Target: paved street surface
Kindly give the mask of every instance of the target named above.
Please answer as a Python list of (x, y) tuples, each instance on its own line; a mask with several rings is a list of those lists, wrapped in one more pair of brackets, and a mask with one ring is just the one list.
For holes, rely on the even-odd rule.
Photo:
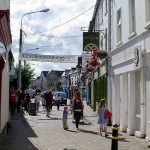
[[(51, 113), (51, 118), (46, 118), (46, 114), (41, 105), (41, 111), (35, 116), (29, 115), (25, 112), (24, 117), (21, 117), (21, 113), (16, 113), (12, 118), (12, 127), (9, 131), (9, 133), (4, 144), (0, 146), (0, 150), (111, 150), (111, 133), (112, 131), (110, 127), (108, 127), (108, 132), (110, 136), (107, 138), (99, 136), (99, 128), (97, 124), (97, 113), (93, 112), (91, 108), (85, 104), (85, 109), (84, 111), (85, 119), (84, 123), (81, 123), (79, 127), (81, 131), (76, 131), (75, 125), (72, 121), (72, 115), (69, 115), (68, 122), (69, 130), (65, 131), (62, 126), (62, 114), (63, 106), (60, 107), (60, 111), (57, 110), (55, 105)], [(133, 136), (129, 136), (125, 133), (119, 132), (120, 140), (118, 143), (118, 150), (150, 150), (147, 145), (144, 139), (140, 139)]]

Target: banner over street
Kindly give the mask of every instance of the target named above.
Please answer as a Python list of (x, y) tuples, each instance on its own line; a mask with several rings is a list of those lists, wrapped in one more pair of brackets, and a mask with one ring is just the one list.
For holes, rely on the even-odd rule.
[(78, 61), (78, 55), (41, 55), (37, 54), (25, 53), (19, 53), (19, 60), (32, 61), (37, 61), (46, 62), (50, 62), (65, 63), (77, 63)]

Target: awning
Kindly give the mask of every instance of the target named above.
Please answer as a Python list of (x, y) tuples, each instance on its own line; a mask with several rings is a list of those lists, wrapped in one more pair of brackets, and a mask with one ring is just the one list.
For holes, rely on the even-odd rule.
[(8, 48), (12, 42), (11, 37), (10, 23), (9, 14), (10, 16), (9, 10), (0, 10), (0, 40), (4, 45), (7, 50)]

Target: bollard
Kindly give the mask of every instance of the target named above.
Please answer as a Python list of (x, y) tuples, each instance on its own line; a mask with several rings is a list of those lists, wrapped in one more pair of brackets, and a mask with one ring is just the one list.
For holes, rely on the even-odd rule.
[(119, 138), (118, 133), (119, 128), (117, 124), (116, 124), (112, 126), (112, 141), (111, 150), (118, 150), (118, 142)]

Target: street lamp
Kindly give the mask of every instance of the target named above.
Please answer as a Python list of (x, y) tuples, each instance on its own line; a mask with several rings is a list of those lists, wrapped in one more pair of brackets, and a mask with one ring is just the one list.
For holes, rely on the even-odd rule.
[[(29, 51), (36, 50), (40, 48), (35, 48), (33, 49), (29, 49), (24, 52), (25, 53), (27, 53)], [(26, 60), (24, 60), (24, 67), (26, 64)]]
[[(25, 16), (29, 14), (31, 14), (41, 12), (45, 12), (45, 13), (49, 11), (49, 9), (44, 9), (44, 10), (33, 12), (27, 13), (22, 16), (21, 21), (20, 35), (19, 46), (19, 53), (23, 52), (22, 51), (22, 21), (24, 17)], [(18, 71), (18, 89), (21, 90), (21, 60), (19, 60)]]
[(39, 48), (35, 48), (33, 49), (29, 49), (24, 52), (24, 53), (28, 53), (26, 52), (29, 51), (40, 49)]

